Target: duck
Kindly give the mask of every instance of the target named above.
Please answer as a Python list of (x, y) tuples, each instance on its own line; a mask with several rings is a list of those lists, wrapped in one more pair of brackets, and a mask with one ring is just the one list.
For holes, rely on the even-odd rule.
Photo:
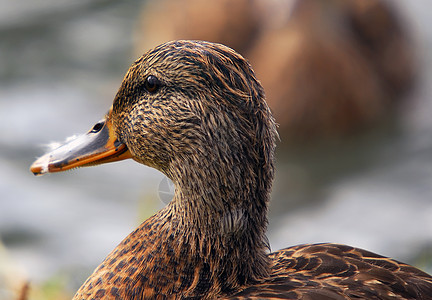
[(249, 59), (266, 92), (267, 101), (278, 123), (283, 146), (306, 145), (335, 140), (345, 141), (352, 137), (358, 137), (397, 122), (408, 94), (416, 79), (416, 64), (413, 42), (403, 17), (392, 2), (380, 0), (326, 0), (265, 0), (215, 1), (210, 4), (197, 0), (177, 1), (173, 0), (147, 1), (143, 6), (135, 31), (137, 52), (155, 47), (164, 41), (182, 39), (204, 40), (225, 44)]
[(71, 169), (130, 159), (159, 170), (175, 183), (175, 195), (168, 205), (143, 222), (116, 247), (95, 270), (78, 290), (73, 299), (361, 299), (432, 299), (432, 276), (410, 265), (364, 250), (350, 246), (330, 243), (297, 245), (270, 253), (266, 232), (268, 207), (274, 174), (274, 155), (277, 132), (274, 118), (265, 100), (264, 90), (246, 59), (227, 46), (205, 41), (176, 40), (164, 43), (147, 52), (132, 64), (125, 76), (107, 114), (85, 134), (38, 158), (29, 169), (36, 175), (65, 171)]
[(279, 121), (282, 138), (289, 147), (300, 142), (323, 141), (334, 139), (343, 141), (351, 137), (360, 136), (397, 122), (398, 116), (402, 111), (404, 103), (409, 100), (407, 96), (416, 79), (416, 63), (413, 43), (403, 18), (392, 4), (387, 1), (373, 0), (368, 1), (356, 0), (349, 1), (339, 0), (298, 0), (292, 6), (289, 17), (274, 25), (257, 39), (247, 56), (253, 64), (255, 71), (266, 91), (269, 104), (273, 109), (275, 118)]
[(141, 8), (136, 24), (134, 33), (135, 39), (135, 49), (138, 55), (142, 55), (142, 49), (149, 49), (169, 40), (187, 39), (194, 40), (204, 40), (224, 44), (234, 49), (239, 53), (243, 55), (247, 55), (255, 40), (259, 36), (265, 21), (263, 15), (266, 11), (265, 7), (257, 7), (257, 0), (236, 0), (238, 1), (222, 0), (209, 2), (205, 2), (198, 0), (184, 0), (180, 1), (170, 0), (161, 0), (159, 1), (146, 1)]

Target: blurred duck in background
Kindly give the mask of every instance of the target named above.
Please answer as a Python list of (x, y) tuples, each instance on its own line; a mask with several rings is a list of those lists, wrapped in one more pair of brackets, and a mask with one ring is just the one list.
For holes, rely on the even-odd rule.
[(280, 124), (283, 137), (306, 139), (321, 137), (334, 137), (350, 135), (361, 129), (369, 127), (389, 117), (399, 101), (412, 83), (414, 75), (414, 65), (409, 42), (395, 14), (388, 5), (379, 1), (348, 1), (332, 0), (328, 1), (302, 0), (294, 5), (291, 16), (285, 23), (275, 26), (262, 35), (251, 50), (249, 56), (265, 89), (276, 119)]
[(337, 0), (322, 1), (316, 0), (286, 1), (243, 0), (234, 2), (226, 0), (203, 3), (198, 0), (186, 0), (182, 1), (165, 0), (157, 2), (149, 0), (144, 8), (137, 34), (137, 48), (139, 53), (164, 41), (179, 39), (195, 39), (223, 43), (235, 49), (249, 59), (265, 89), (269, 104), (278, 123), (283, 145), (293, 140), (307, 142), (324, 139), (347, 137), (390, 120), (415, 78), (415, 63), (412, 46), (402, 22), (391, 3), (385, 1)]
[(238, 0), (234, 1), (226, 0), (211, 1), (191, 0), (164, 0), (160, 1), (147, 1), (142, 10), (142, 14), (137, 31), (137, 55), (142, 55), (142, 52), (152, 48), (162, 43), (172, 40), (182, 39), (203, 40), (224, 44), (229, 46), (242, 54), (246, 54), (253, 45), (262, 27), (263, 23), (262, 17), (255, 4), (255, 0)]

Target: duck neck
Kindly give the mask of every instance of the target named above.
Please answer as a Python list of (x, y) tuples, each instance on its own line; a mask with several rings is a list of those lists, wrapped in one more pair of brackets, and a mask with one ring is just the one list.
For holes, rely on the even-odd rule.
[[(219, 282), (213, 286), (219, 286), (223, 292), (233, 291), (243, 285), (255, 282), (269, 275), (269, 263), (266, 253), (269, 247), (265, 234), (267, 222), (267, 204), (269, 196), (273, 173), (272, 162), (265, 167), (255, 162), (249, 163), (250, 156), (239, 159), (235, 157), (227, 158), (226, 153), (222, 155), (210, 155), (214, 160), (205, 159), (199, 160), (191, 159), (172, 166), (171, 170), (176, 170), (170, 176), (176, 186), (175, 196), (169, 207), (178, 228), (179, 239), (183, 241), (178, 245), (188, 245), (192, 255), (199, 257), (207, 264), (210, 277)], [(218, 161), (217, 157), (226, 157)]]

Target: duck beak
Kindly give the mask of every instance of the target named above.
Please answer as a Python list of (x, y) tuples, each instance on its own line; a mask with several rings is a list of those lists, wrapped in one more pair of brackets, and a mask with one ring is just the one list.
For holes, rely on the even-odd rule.
[(59, 172), (79, 167), (91, 166), (111, 162), (132, 158), (131, 154), (126, 145), (118, 141), (114, 133), (113, 126), (110, 116), (112, 111), (110, 110), (106, 117), (95, 125), (89, 132), (74, 139), (37, 159), (30, 168), (30, 171), (36, 175), (42, 175), (46, 173)]

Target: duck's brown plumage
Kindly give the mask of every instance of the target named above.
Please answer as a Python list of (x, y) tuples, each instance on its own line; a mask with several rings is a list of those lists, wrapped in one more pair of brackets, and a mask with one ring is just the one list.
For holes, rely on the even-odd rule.
[[(107, 299), (194, 298), (213, 299), (217, 298), (240, 299), (340, 299), (359, 298), (382, 299), (432, 299), (432, 277), (412, 267), (366, 251), (342, 245), (329, 244), (297, 246), (269, 254), (265, 233), (267, 221), (266, 215), (273, 176), (273, 157), (276, 133), (274, 122), (264, 98), (264, 93), (250, 66), (239, 54), (222, 45), (204, 42), (177, 41), (164, 44), (148, 52), (131, 66), (115, 98), (114, 103), (104, 122), (96, 125), (83, 139), (95, 140), (87, 153), (81, 148), (74, 152), (77, 142), (71, 146), (65, 146), (41, 158), (31, 168), (34, 173), (59, 171), (80, 165), (91, 165), (128, 157), (159, 170), (172, 179), (176, 186), (175, 197), (169, 205), (144, 222), (111, 253), (80, 288), (73, 299)], [(109, 146), (99, 147), (102, 139), (110, 140)]]

